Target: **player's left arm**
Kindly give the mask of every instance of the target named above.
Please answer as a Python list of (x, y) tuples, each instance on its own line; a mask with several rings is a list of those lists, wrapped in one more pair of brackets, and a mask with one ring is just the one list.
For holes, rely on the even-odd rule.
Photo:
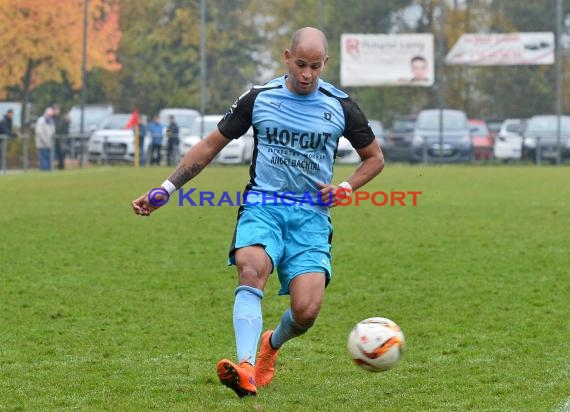
[(337, 185), (332, 184), (319, 184), (321, 198), (326, 198), (331, 191), (333, 200), (332, 205), (336, 205), (339, 186), (349, 191), (354, 191), (362, 187), (380, 173), (384, 167), (384, 159), (382, 151), (372, 130), (366, 117), (357, 104), (349, 98), (340, 100), (345, 115), (346, 123), (343, 135), (349, 140), (361, 158), (362, 162), (350, 177), (343, 182)]
[(362, 187), (376, 176), (381, 173), (384, 167), (384, 157), (381, 148), (376, 139), (368, 145), (357, 150), (362, 162), (351, 176), (346, 180), (350, 185), (354, 191)]
[(339, 201), (341, 201), (343, 196), (345, 197), (350, 193), (339, 193), (339, 189), (347, 191), (355, 191), (370, 181), (382, 171), (384, 167), (384, 156), (378, 143), (375, 138), (371, 143), (364, 147), (356, 150), (362, 161), (353, 174), (344, 181), (350, 185), (350, 190), (344, 185), (339, 187), (339, 184), (318, 184), (320, 195), (322, 199), (328, 199), (332, 193), (331, 207), (335, 207)]

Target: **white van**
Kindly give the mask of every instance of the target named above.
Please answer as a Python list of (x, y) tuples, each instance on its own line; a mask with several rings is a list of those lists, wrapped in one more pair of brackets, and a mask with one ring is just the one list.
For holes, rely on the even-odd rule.
[(200, 112), (194, 109), (186, 108), (165, 108), (159, 111), (159, 120), (162, 125), (166, 128), (169, 123), (169, 116), (173, 116), (179, 128), (179, 138), (190, 135), (193, 125), (196, 120), (200, 115)]
[(77, 137), (81, 135), (89, 135), (95, 131), (103, 120), (113, 114), (114, 110), (112, 105), (102, 104), (85, 104), (83, 108), (83, 133), (81, 133), (81, 125), (82, 107), (79, 105), (72, 106), (69, 112), (70, 119), (69, 134), (72, 137)]

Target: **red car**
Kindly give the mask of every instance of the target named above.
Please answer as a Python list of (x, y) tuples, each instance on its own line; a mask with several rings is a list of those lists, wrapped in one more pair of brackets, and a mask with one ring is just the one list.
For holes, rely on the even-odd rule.
[(493, 136), (484, 120), (474, 119), (469, 119), (468, 121), (475, 160), (489, 160), (493, 158), (494, 141)]

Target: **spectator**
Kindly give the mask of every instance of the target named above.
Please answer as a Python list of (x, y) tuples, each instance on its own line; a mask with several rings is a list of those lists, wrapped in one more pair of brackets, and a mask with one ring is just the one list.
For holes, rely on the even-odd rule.
[(63, 116), (58, 105), (54, 105), (53, 108), (54, 112), (55, 132), (55, 155), (57, 162), (57, 166), (59, 170), (63, 170), (65, 167), (65, 143), (67, 140), (69, 134), (70, 120), (70, 116), (67, 114)]
[(52, 107), (47, 107), (42, 116), (37, 119), (35, 130), (35, 138), (36, 146), (40, 163), (40, 170), (45, 171), (51, 170), (51, 160), (52, 140), (55, 133), (55, 128), (53, 116), (54, 116), (54, 111)]
[(13, 111), (12, 109), (8, 109), (2, 120), (0, 122), (0, 135), (6, 135), (13, 138), (17, 136), (16, 135), (13, 131), (13, 121), (12, 123), (13, 115)]
[(149, 123), (148, 127), (151, 137), (151, 143), (150, 164), (153, 165), (153, 164), (160, 165), (161, 161), (161, 149), (163, 134), (163, 127), (159, 120), (158, 115), (155, 115), (152, 121)]
[(167, 128), (166, 133), (168, 139), (168, 143), (167, 162), (169, 166), (173, 166), (177, 164), (180, 156), (179, 149), (179, 128), (177, 124), (173, 115), (169, 115), (169, 124)]

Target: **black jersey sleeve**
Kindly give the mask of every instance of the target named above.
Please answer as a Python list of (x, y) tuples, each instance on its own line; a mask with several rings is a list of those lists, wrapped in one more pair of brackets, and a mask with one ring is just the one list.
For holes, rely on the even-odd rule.
[(374, 141), (375, 137), (366, 117), (356, 102), (349, 98), (340, 100), (345, 114), (345, 128), (343, 134), (356, 150), (367, 146)]
[(229, 139), (237, 139), (246, 133), (252, 123), (252, 115), (254, 102), (258, 93), (256, 89), (251, 89), (236, 100), (231, 107), (225, 114), (218, 124), (218, 128), (223, 135)]

